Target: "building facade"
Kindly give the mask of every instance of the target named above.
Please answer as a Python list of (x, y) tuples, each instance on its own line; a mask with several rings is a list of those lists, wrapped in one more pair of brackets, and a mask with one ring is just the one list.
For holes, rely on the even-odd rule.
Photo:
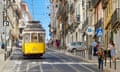
[(120, 23), (119, 19), (120, 13), (119, 14), (120, 10), (119, 12), (120, 4), (119, 6), (120, 1), (118, 0), (58, 0), (51, 0), (51, 15), (50, 13), (51, 19), (50, 27), (52, 34), (52, 36), (50, 37), (54, 38), (54, 40), (58, 39), (61, 41), (61, 45), (63, 46), (67, 44), (65, 43), (68, 43), (80, 41), (84, 43), (84, 46), (87, 46), (88, 49), (92, 43), (95, 37), (100, 43), (102, 48), (106, 49), (108, 48), (108, 44), (110, 40), (113, 40), (116, 46), (117, 55), (119, 58), (120, 47), (119, 43), (120, 35)]
[(21, 5), (20, 9), (20, 13), (21, 17), (19, 20), (19, 40), (23, 41), (22, 40), (22, 33), (24, 29), (28, 23), (28, 21), (32, 21), (33, 20), (31, 16), (30, 12), (26, 3), (25, 2), (21, 2), (21, 4), (19, 5)]
[(20, 17), (21, 19), (20, 9), (21, 5), (19, 4), (21, 4), (21, 0), (2, 0), (2, 4), (0, 4), (0, 5), (4, 5), (3, 6), (0, 6), (1, 7), (2, 7), (3, 11), (2, 9), (2, 20), (1, 18), (2, 22), (1, 24), (0, 22), (1, 27), (2, 26), (1, 30), (2, 29), (1, 35), (0, 39), (1, 37), (1, 42), (5, 44), (5, 51), (8, 51), (6, 53), (12, 50), (13, 47), (12, 46), (16, 43), (14, 42), (18, 39), (19, 35), (19, 28), (18, 30), (19, 22)]
[(113, 40), (114, 41), (117, 54), (117, 57), (120, 57), (120, 52), (119, 54), (120, 50), (120, 45), (119, 44), (120, 40), (119, 42), (120, 36), (120, 20), (119, 22), (120, 18), (120, 14), (119, 11), (120, 13), (119, 7), (120, 9), (120, 4), (119, 6), (120, 1), (118, 0), (107, 0), (103, 1), (104, 15), (104, 20), (105, 18), (104, 22), (105, 36), (105, 41), (106, 45), (105, 43), (106, 46), (104, 47), (108, 48), (108, 44), (110, 40)]
[(51, 11), (50, 18), (51, 16), (50, 31), (52, 32), (52, 36), (50, 37), (55, 38), (52, 40), (60, 40), (61, 47), (62, 46), (64, 46), (65, 48), (66, 44), (67, 43), (78, 41), (82, 41), (82, 35), (80, 34), (82, 31), (81, 32), (82, 28), (82, 0), (58, 0), (60, 1), (56, 0), (51, 0)]

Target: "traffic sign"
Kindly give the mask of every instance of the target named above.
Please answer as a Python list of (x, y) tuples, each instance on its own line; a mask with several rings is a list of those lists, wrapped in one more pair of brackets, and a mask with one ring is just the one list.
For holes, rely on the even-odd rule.
[(89, 26), (86, 31), (87, 34), (89, 35), (93, 35), (94, 33), (94, 27), (93, 26)]
[(97, 37), (102, 36), (103, 36), (103, 28), (100, 28), (96, 29), (96, 36), (99, 36)]

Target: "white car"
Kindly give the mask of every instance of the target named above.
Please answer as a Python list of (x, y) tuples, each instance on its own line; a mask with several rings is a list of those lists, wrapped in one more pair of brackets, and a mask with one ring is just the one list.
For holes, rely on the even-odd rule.
[(68, 44), (67, 47), (67, 51), (74, 52), (78, 50), (81, 50), (82, 48), (82, 42), (72, 42)]

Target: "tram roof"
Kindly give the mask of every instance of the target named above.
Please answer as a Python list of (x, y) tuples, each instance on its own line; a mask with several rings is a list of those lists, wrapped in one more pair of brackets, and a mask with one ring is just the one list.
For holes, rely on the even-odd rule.
[(45, 29), (41, 28), (25, 28), (24, 31), (45, 31)]
[(45, 31), (45, 30), (42, 26), (39, 21), (28, 21), (28, 23), (25, 29), (23, 30), (36, 30)]

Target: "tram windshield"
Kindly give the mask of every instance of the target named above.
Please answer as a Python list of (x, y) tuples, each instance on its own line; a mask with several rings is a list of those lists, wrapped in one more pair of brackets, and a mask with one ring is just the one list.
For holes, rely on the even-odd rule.
[(45, 35), (42, 33), (40, 33), (38, 34), (39, 38), (39, 42), (44, 42), (45, 40)]
[(24, 41), (25, 42), (30, 42), (30, 35), (31, 34), (27, 33), (25, 34), (24, 35), (24, 39), (23, 37)]
[(38, 42), (38, 34), (36, 33), (31, 33), (31, 42)]

